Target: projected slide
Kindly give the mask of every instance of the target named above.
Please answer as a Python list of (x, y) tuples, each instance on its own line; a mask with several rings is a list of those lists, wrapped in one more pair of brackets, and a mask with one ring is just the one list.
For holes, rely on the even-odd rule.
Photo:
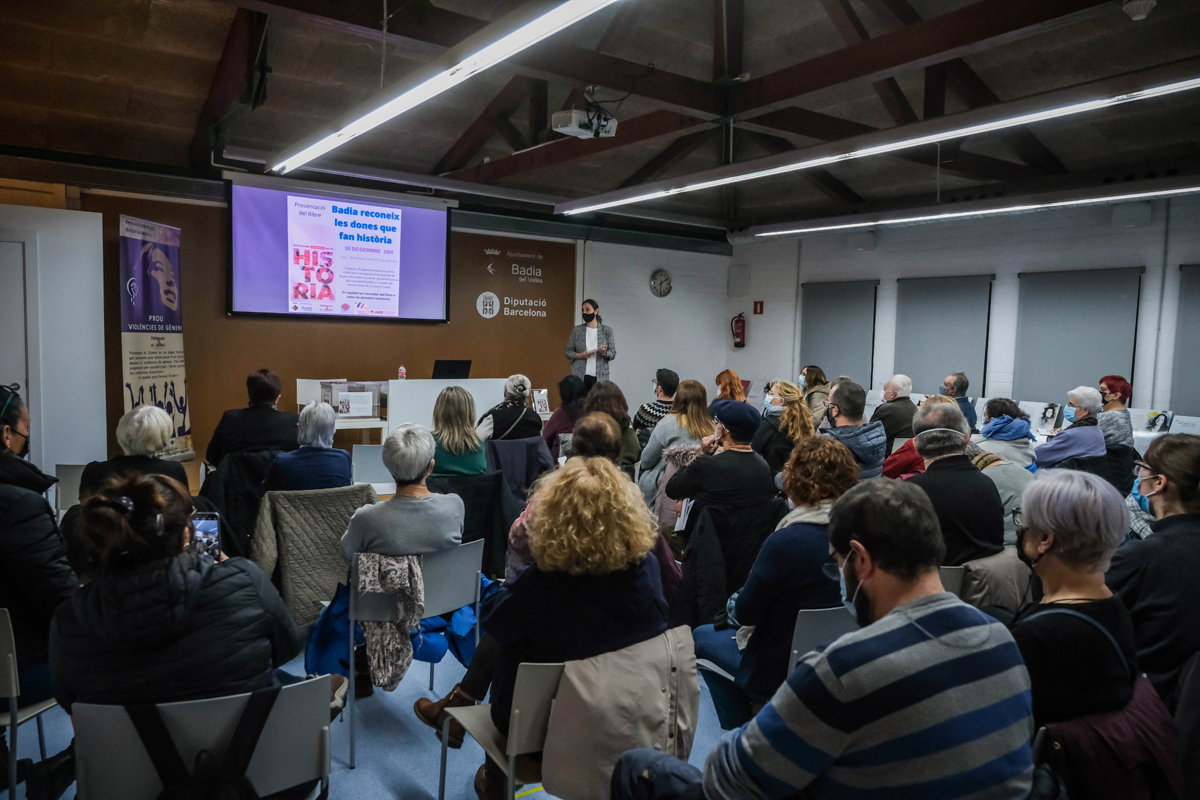
[(446, 253), (447, 211), (234, 185), (231, 208), (233, 249), (232, 308), (233, 312), (404, 319), (446, 319)]

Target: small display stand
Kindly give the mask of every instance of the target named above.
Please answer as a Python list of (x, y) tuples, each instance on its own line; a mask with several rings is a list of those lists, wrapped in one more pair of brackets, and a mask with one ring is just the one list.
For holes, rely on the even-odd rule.
[(340, 379), (325, 380), (317, 379), (297, 379), (297, 401), (298, 411), (311, 402), (325, 402), (333, 406), (337, 414), (335, 430), (363, 430), (362, 439), (364, 444), (370, 442), (372, 430), (379, 430), (381, 441), (389, 435), (389, 425), (386, 418), (388, 381), (373, 381), (363, 382)]

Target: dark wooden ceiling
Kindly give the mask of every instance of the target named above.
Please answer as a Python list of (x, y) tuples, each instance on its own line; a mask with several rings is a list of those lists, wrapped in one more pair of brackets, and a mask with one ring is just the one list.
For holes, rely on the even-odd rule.
[[(1146, 20), (1133, 23), (1114, 0), (622, 0), (582, 23), (336, 150), (337, 160), (415, 173), (438, 174), (570, 199), (995, 103), (1200, 55), (1200, 2), (1163, 0)], [(0, 147), (213, 171), (211, 152), (227, 144), (277, 153), (520, 4), (514, 0), (392, 0), (387, 34), (381, 30), (383, 0), (57, 0), (39, 3), (4, 3), (0, 12)], [(939, 189), (945, 193), (1126, 172), (1200, 162), (1200, 90), (942, 145)], [(842, 213), (923, 200), (938, 190), (935, 148), (898, 157), (878, 157), (655, 202), (646, 207), (741, 225)], [(548, 113), (578, 101), (581, 87), (591, 84), (600, 99), (617, 99), (618, 136), (608, 140), (561, 139), (547, 130)]]

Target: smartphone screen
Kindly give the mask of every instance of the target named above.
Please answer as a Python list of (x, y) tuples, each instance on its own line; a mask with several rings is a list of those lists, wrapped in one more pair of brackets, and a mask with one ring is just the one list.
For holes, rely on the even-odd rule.
[(220, 549), (220, 525), (219, 514), (214, 513), (198, 513), (193, 516), (193, 526), (194, 530), (193, 551), (197, 553), (207, 553), (217, 560)]

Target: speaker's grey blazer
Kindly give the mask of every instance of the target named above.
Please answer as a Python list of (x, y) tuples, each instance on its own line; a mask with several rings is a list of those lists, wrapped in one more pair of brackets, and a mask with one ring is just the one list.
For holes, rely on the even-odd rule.
[[(565, 353), (571, 363), (570, 370), (571, 374), (581, 378), (585, 377), (587, 360), (575, 358), (576, 354), (584, 352), (588, 349), (586, 343), (586, 325), (581, 324), (573, 327)], [(607, 356), (597, 353), (596, 372), (596, 378), (598, 382), (604, 382), (609, 380), (609, 362), (615, 358), (616, 354), (615, 339), (611, 327), (600, 323), (597, 329), (597, 346), (607, 345), (608, 349)]]

